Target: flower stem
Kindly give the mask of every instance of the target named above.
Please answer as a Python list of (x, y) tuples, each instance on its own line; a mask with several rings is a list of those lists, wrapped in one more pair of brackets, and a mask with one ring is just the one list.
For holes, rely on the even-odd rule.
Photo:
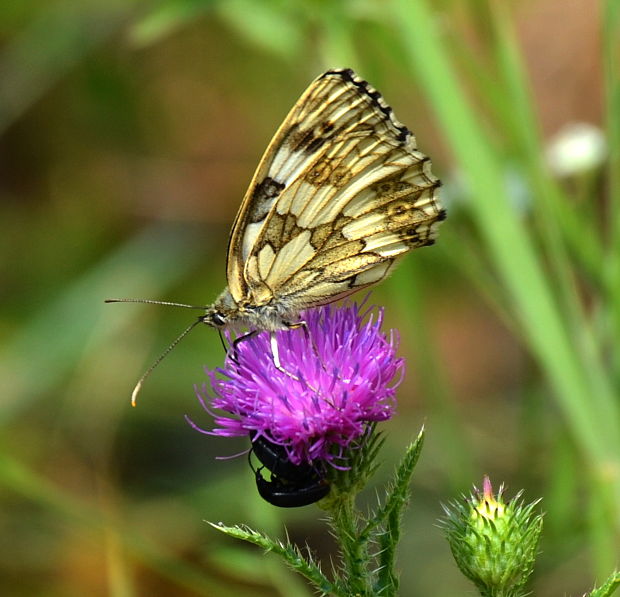
[(349, 494), (341, 494), (339, 499), (329, 503), (329, 512), (335, 537), (340, 546), (343, 560), (342, 562), (344, 575), (345, 594), (364, 597), (373, 595), (369, 575), (369, 559), (366, 541), (361, 540), (357, 522), (360, 518), (360, 514), (356, 510), (353, 497)]

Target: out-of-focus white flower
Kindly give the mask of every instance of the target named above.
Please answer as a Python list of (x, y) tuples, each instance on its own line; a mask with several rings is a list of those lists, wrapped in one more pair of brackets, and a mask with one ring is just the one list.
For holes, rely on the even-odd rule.
[(557, 176), (566, 176), (577, 175), (600, 166), (607, 156), (607, 144), (603, 131), (597, 126), (583, 122), (573, 122), (562, 127), (549, 142), (546, 151), (546, 157), (550, 168)]
[[(505, 163), (502, 173), (507, 199), (516, 212), (522, 215), (527, 214), (531, 209), (535, 198), (529, 181), (515, 163)], [(461, 169), (454, 169), (442, 178), (442, 203), (447, 207), (448, 213), (461, 209), (463, 205), (475, 200), (472, 196), (471, 184)]]

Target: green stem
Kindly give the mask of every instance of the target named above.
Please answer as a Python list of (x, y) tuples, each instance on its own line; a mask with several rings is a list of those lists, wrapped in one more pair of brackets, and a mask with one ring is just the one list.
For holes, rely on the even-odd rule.
[(331, 518), (336, 539), (340, 546), (343, 560), (344, 574), (347, 595), (353, 595), (361, 597), (365, 596), (369, 597), (373, 594), (368, 576), (369, 560), (366, 542), (360, 540), (358, 525), (359, 515), (354, 506), (354, 498), (350, 495), (342, 494), (342, 499), (334, 502), (329, 511)]

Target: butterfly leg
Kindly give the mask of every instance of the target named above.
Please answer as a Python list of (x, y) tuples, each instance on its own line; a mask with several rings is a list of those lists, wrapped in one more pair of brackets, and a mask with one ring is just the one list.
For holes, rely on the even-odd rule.
[(225, 353), (227, 353), (229, 349), (229, 348), (226, 344), (225, 339), (224, 341), (224, 336), (221, 329), (218, 329), (218, 333), (222, 347), (223, 347)]
[[(278, 370), (284, 373), (291, 378), (298, 382), (299, 378), (285, 369), (281, 364), (279, 352), (279, 348), (276, 337), (275, 332), (270, 332), (270, 345), (274, 364)], [(237, 356), (237, 348), (240, 343), (249, 339), (257, 335), (260, 332), (257, 330), (253, 330), (237, 338), (232, 342), (232, 346), (230, 348), (231, 359), (235, 364), (240, 365)]]
[(327, 370), (326, 366), (321, 357), (319, 352), (318, 347), (313, 336), (311, 335), (307, 324), (305, 320), (301, 320), (295, 323), (284, 322), (288, 329), (297, 329), (302, 328), (306, 339), (310, 341), (315, 355), (318, 359), (323, 369)]
[(298, 377), (285, 369), (282, 365), (280, 360), (279, 349), (275, 332), (270, 332), (270, 342), (271, 350), (275, 367), (280, 371), (295, 381), (299, 381)]
[[(293, 378), (298, 379), (291, 374), (287, 372), (282, 368), (279, 358), (279, 354), (278, 345), (276, 341), (275, 333), (272, 332), (271, 337), (271, 344), (272, 352), (274, 359), (274, 363), (277, 369), (286, 373)], [(303, 329), (306, 339), (310, 338), (309, 330), (307, 324), (304, 320), (294, 323), (283, 321), (284, 324), (288, 330), (293, 330), (301, 328)]]
[(284, 322), (284, 325), (290, 330), (302, 328), (306, 339), (310, 339), (309, 329), (305, 320), (301, 320), (294, 323), (288, 322)]
[[(272, 332), (270, 338), (271, 348), (275, 367), (280, 371), (295, 381), (300, 381), (299, 377), (286, 370), (281, 363), (279, 353), (279, 347), (276, 338), (275, 332)], [(307, 339), (310, 337), (308, 327), (304, 320), (294, 323), (284, 322), (284, 324), (288, 330), (293, 330), (302, 328)], [(308, 384), (309, 387), (315, 391), (317, 390)]]
[[(311, 340), (314, 352), (321, 363), (321, 365), (325, 370), (325, 367), (321, 359), (317, 348), (313, 338), (311, 337), (307, 323), (303, 320), (294, 323), (284, 322), (284, 324), (288, 330), (293, 330), (302, 328), (306, 338)], [(292, 379), (299, 381), (299, 377), (289, 372), (282, 366), (279, 358), (278, 345), (276, 341), (275, 333), (272, 333), (271, 338), (271, 343), (272, 353), (274, 357), (274, 363), (277, 369), (284, 373)], [(314, 387), (306, 381), (305, 382), (311, 389), (317, 393), (319, 393), (319, 389)]]
[[(302, 328), (305, 336), (310, 342), (314, 353), (320, 364), (321, 368), (325, 371), (327, 371), (327, 367), (322, 358), (314, 338), (310, 333), (308, 325), (303, 319), (298, 322), (292, 323), (284, 322), (288, 329), (297, 329)], [(277, 368), (296, 380), (297, 378), (276, 364)], [(318, 388), (315, 388), (310, 385), (308, 386), (319, 395), (321, 393)], [(331, 402), (331, 398), (323, 397), (327, 402)], [(276, 355), (272, 344), (272, 352)]]
[(259, 333), (257, 330), (253, 330), (237, 338), (232, 342), (231, 351), (231, 359), (235, 364), (239, 365), (239, 362), (237, 358), (237, 348), (239, 344), (243, 341), (247, 340), (255, 336)]

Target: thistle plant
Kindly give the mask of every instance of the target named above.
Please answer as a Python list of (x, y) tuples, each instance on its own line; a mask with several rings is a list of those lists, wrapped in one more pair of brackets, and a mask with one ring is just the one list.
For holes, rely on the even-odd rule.
[[(328, 306), (303, 313), (304, 327), (275, 333), (280, 365), (276, 366), (268, 331), (239, 342), (228, 354), (223, 368), (208, 372), (211, 389), (215, 396), (211, 402), (212, 407), (221, 411), (215, 418), (214, 434), (224, 436), (253, 436), (254, 440), (262, 437), (285, 450), (288, 458), (295, 465), (324, 461), (336, 466), (349, 446), (365, 434), (368, 424), (389, 419), (394, 414), (396, 389), (402, 378), (404, 361), (396, 356), (398, 340), (396, 333), (382, 334), (383, 312), (351, 305), (338, 309)], [(200, 399), (205, 404), (205, 388)]]
[(476, 490), (470, 497), (460, 501), (455, 501), (444, 507), (446, 515), (442, 522), (456, 563), (465, 576), (473, 581), (483, 597), (523, 597), (528, 593), (523, 589), (533, 570), (538, 542), (542, 528), (542, 515), (533, 511), (539, 500), (524, 506), (520, 493), (507, 503), (502, 500), (503, 486), (495, 496), (489, 478), (485, 476), (482, 491)]
[[(221, 437), (248, 436), (256, 464), (254, 470), (258, 493), (274, 506), (295, 507), (316, 503), (325, 513), (339, 550), (334, 571), (328, 576), (310, 554), (289, 542), (283, 542), (243, 525), (210, 524), (216, 529), (232, 537), (248, 541), (280, 556), (286, 564), (308, 579), (319, 594), (345, 597), (396, 596), (399, 588), (396, 555), (402, 516), (409, 499), (411, 478), (423, 446), (424, 430), (411, 442), (396, 469), (382, 499), (371, 511), (363, 512), (356, 506), (356, 498), (378, 467), (377, 458), (384, 439), (376, 426), (394, 415), (396, 406), (395, 392), (404, 375), (404, 360), (396, 356), (398, 337), (396, 331), (382, 332), (383, 310), (349, 304), (342, 307), (327, 306), (304, 313), (304, 327), (275, 333), (279, 364), (275, 360), (269, 332), (252, 335), (233, 345), (222, 368), (207, 372), (209, 382), (197, 394), (202, 405), (214, 419), (214, 429), (206, 430), (189, 421), (200, 432)], [(474, 582), (483, 597), (523, 597), (525, 584), (532, 571), (543, 517), (534, 511), (539, 501), (524, 506), (520, 494), (504, 504), (501, 488), (494, 496), (489, 479), (485, 477), (482, 491), (445, 507), (446, 515), (442, 523), (459, 569)], [(590, 595), (609, 597), (617, 585), (618, 577), (613, 575), (605, 585)]]

